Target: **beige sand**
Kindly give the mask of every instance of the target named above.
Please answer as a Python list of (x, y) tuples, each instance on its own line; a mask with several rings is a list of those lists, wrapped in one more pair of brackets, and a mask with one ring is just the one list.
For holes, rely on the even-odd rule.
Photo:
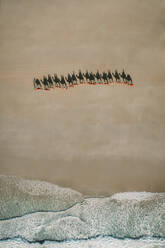
[[(165, 1), (155, 0), (54, 0), (0, 0), (0, 146), (0, 174), (11, 174), (31, 178), (42, 179), (62, 185), (71, 187), (89, 195), (105, 195), (120, 191), (136, 190), (161, 191), (165, 190), (165, 95), (165, 76), (164, 72), (165, 50)], [(37, 92), (33, 90), (32, 83), (33, 77), (56, 72), (60, 74), (69, 72), (80, 68), (92, 70), (123, 69), (131, 73), (136, 84), (135, 88), (120, 86), (113, 87), (99, 86), (95, 87), (84, 85), (67, 91), (57, 90), (50, 92)]]

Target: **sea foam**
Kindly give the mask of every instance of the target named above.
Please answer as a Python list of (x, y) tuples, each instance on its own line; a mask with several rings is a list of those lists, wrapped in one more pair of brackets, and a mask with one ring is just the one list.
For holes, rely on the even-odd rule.
[(13, 240), (17, 238), (32, 243), (50, 241), (63, 241), (89, 239), (100, 236), (110, 236), (115, 238), (126, 239), (124, 238), (137, 239), (147, 237), (165, 238), (165, 193), (135, 192), (118, 193), (109, 197), (101, 198), (85, 198), (79, 193), (73, 190), (59, 187), (45, 182), (25, 180), (12, 177), (0, 177), (0, 184), (1, 188), (0, 193), (0, 214), (1, 218), (0, 223), (0, 240)]

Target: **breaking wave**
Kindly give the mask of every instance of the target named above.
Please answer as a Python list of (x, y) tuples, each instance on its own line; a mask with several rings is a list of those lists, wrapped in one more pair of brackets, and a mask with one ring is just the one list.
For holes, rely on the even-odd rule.
[[(165, 248), (165, 193), (133, 192), (118, 193), (109, 197), (101, 198), (86, 198), (80, 193), (70, 189), (65, 189), (49, 183), (44, 182), (21, 179), (14, 177), (0, 176), (0, 241), (0, 247), (15, 241), (19, 238), (24, 243), (28, 242), (27, 245), (39, 245), (44, 242), (73, 242), (75, 240), (85, 242), (89, 241), (99, 243), (101, 238), (103, 243), (108, 242), (126, 242), (125, 239), (132, 239), (132, 241), (126, 241), (138, 243), (137, 240), (141, 240), (144, 244), (151, 241), (163, 243)], [(50, 246), (43, 247), (61, 247), (59, 246)], [(86, 242), (83, 247), (88, 247)], [(95, 237), (94, 241), (90, 240)], [(100, 247), (107, 247), (105, 246), (97, 246)], [(107, 239), (102, 237), (109, 237)]]

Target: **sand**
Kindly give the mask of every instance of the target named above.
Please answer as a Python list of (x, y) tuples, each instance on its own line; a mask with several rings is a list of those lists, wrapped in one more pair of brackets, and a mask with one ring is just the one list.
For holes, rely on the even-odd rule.
[[(165, 165), (165, 116), (164, 105), (165, 101), (164, 50), (165, 33), (164, 28), (165, 18), (163, 14), (165, 7), (164, 1), (147, 0), (143, 1), (133, 0), (104, 0), (86, 1), (74, 0), (68, 1), (62, 0), (49, 1), (0, 0), (0, 87), (0, 174), (15, 175), (33, 179), (43, 179), (64, 186), (73, 188), (87, 195), (108, 195), (121, 191), (165, 191)], [(135, 84), (135, 88), (120, 86), (98, 86), (82, 85), (67, 91), (58, 90), (47, 92), (34, 91), (32, 83), (33, 77), (56, 72), (60, 74), (76, 71), (80, 68), (92, 70), (123, 69), (132, 74)]]

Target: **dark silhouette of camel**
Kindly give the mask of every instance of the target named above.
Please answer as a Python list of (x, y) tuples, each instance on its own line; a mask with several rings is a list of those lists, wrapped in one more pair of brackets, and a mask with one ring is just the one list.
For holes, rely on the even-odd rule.
[(83, 76), (85, 77), (87, 83), (89, 80), (89, 72), (87, 70), (84, 74), (83, 72)]
[(87, 83), (91, 84), (95, 84), (95, 77), (93, 73), (91, 71), (89, 74), (89, 82)]
[(127, 74), (126, 78), (128, 83), (128, 85), (133, 86), (134, 85), (131, 77), (130, 74)]
[(66, 88), (67, 89), (68, 88), (64, 77), (65, 76), (61, 75), (60, 84), (61, 82), (62, 88)]
[(67, 77), (65, 77), (65, 78), (69, 85), (69, 87), (73, 87), (73, 82), (72, 77), (69, 72)]
[(127, 84), (127, 76), (124, 70), (124, 68), (121, 74), (119, 73), (120, 76), (125, 84)]
[(51, 88), (54, 88), (54, 86), (52, 78), (50, 74), (48, 74), (48, 79), (47, 80), (49, 84), (50, 89)]
[(74, 85), (77, 85), (77, 79), (75, 73), (73, 71), (72, 76), (72, 80)]
[(108, 76), (106, 72), (103, 72), (102, 74), (102, 78), (104, 82), (104, 84), (108, 84)]
[(98, 84), (99, 82), (99, 84), (103, 82), (101, 82), (102, 78), (101, 75), (98, 69), (95, 75), (95, 77), (97, 81)]
[(38, 78), (34, 78), (33, 82), (34, 86), (34, 89), (42, 89), (42, 86), (40, 80)]
[(57, 75), (58, 74), (54, 74), (54, 77), (52, 77), (54, 82), (55, 82), (55, 86), (58, 87), (62, 86), (60, 84), (60, 80)]
[(75, 76), (79, 79), (81, 85), (83, 83), (84, 79), (84, 77), (81, 71), (80, 69), (78, 75)]
[(119, 84), (120, 80), (120, 76), (118, 72), (117, 71), (116, 69), (115, 72), (116, 73), (112, 73), (115, 78), (116, 82), (118, 82)]
[(41, 78), (41, 81), (43, 85), (45, 90), (49, 90), (49, 84), (47, 79), (44, 75), (43, 80)]
[(110, 70), (108, 70), (108, 72), (107, 76), (111, 84), (113, 81), (113, 76)]

